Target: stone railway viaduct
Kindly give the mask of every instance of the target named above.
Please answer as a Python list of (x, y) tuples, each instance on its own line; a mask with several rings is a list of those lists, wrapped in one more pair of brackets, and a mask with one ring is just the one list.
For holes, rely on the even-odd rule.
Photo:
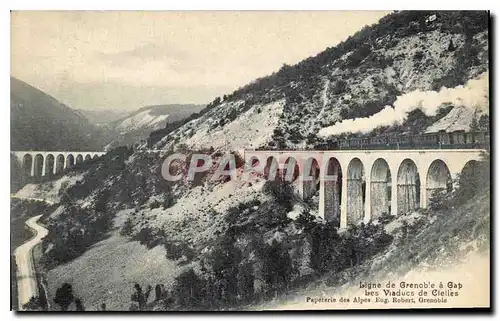
[(31, 176), (35, 176), (39, 177), (52, 175), (60, 172), (67, 168), (70, 168), (77, 164), (81, 163), (105, 154), (105, 152), (85, 151), (87, 152), (79, 151), (13, 151), (11, 152), (20, 162), (25, 172)]
[[(243, 150), (245, 163), (263, 167), (264, 175), (270, 177), (279, 175), (291, 181), (298, 196), (304, 199), (309, 199), (319, 192), (319, 216), (326, 220), (340, 219), (340, 227), (344, 228), (350, 223), (368, 222), (386, 213), (393, 215), (401, 214), (417, 208), (426, 208), (431, 194), (437, 190), (454, 188), (460, 174), (474, 168), (474, 162), (481, 160), (484, 150), (476, 149), (427, 149), (423, 150), (360, 150), (290, 151), (256, 150)], [(59, 151), (13, 151), (12, 154), (18, 158), (24, 169), (29, 175), (38, 177), (56, 174), (79, 163), (101, 156), (105, 152)]]
[(478, 149), (442, 149), (428, 150), (354, 150), (296, 151), (244, 150), (245, 164), (264, 166), (264, 175), (280, 175), (291, 182), (300, 198), (307, 199), (315, 195), (319, 191), (319, 216), (326, 220), (340, 219), (340, 227), (344, 228), (350, 223), (367, 222), (378, 217), (384, 213), (396, 215), (418, 208), (426, 208), (430, 197), (435, 190), (454, 188), (460, 174), (467, 170), (473, 170), (474, 162), (481, 160), (483, 151)]

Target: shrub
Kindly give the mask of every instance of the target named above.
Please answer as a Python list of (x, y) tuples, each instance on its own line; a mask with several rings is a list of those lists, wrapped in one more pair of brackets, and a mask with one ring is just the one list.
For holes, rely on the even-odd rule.
[(429, 209), (434, 210), (440, 210), (447, 209), (451, 207), (450, 201), (451, 201), (450, 193), (445, 189), (447, 188), (440, 188), (442, 189), (437, 189), (433, 191), (429, 199)]
[(421, 61), (424, 55), (422, 51), (418, 50), (419, 51), (416, 51), (413, 57), (413, 60), (416, 61)]
[(386, 225), (391, 222), (396, 218), (395, 216), (390, 214), (391, 213), (383, 212), (378, 218), (378, 222), (383, 225)]
[(166, 194), (164, 198), (163, 205), (162, 203), (163, 209), (166, 209), (172, 207), (175, 203), (175, 199), (170, 194)]
[(329, 222), (325, 224), (318, 223), (316, 224), (310, 224), (310, 228), (306, 230), (308, 236), (311, 243), (311, 250), (309, 259), (310, 265), (317, 273), (321, 274), (327, 271), (341, 271), (347, 268), (360, 264), (365, 260), (382, 251), (392, 242), (392, 237), (385, 233), (385, 228), (381, 225), (366, 224), (356, 225), (350, 225), (347, 231), (340, 235), (337, 232), (338, 222)]
[(481, 115), (478, 122), (478, 126), (479, 130), (488, 131), (489, 131), (489, 121), (490, 123), (489, 115), (485, 114), (484, 114), (482, 115)]
[(186, 257), (187, 261), (190, 261), (194, 259), (196, 255), (196, 253), (188, 244), (179, 242), (176, 242), (165, 240), (164, 245), (166, 249), (166, 257), (171, 260), (177, 260), (183, 258), (181, 257)]
[(263, 187), (263, 192), (274, 197), (278, 203), (284, 205), (289, 212), (293, 207), (293, 202), (295, 198), (294, 192), (293, 188), (289, 182), (278, 180), (274, 180), (270, 181), (266, 181)]
[(31, 297), (29, 301), (22, 306), (23, 310), (30, 311), (45, 311), (46, 309), (46, 302), (42, 297), (38, 296), (34, 297)]
[[(138, 310), (142, 311), (145, 310), (148, 299), (152, 289), (151, 285), (148, 285), (145, 292), (144, 293), (140, 285), (136, 283), (134, 287), (135, 292), (131, 295), (131, 300), (134, 305), (134, 302), (137, 303)], [(132, 304), (131, 309), (134, 309)]]
[(203, 300), (204, 295), (203, 290), (205, 283), (195, 272), (192, 267), (175, 278), (174, 288), (173, 291), (177, 301), (177, 304), (184, 309), (188, 310), (197, 309), (202, 306)]
[(71, 284), (67, 283), (64, 283), (61, 287), (56, 290), (56, 293), (54, 298), (54, 302), (58, 305), (59, 305), (62, 311), (67, 311), (68, 307), (72, 303), (74, 299), (73, 290)]
[(137, 241), (141, 244), (146, 246), (146, 247), (150, 249), (155, 247), (161, 243), (161, 240), (154, 232), (151, 227), (144, 227), (133, 238), (133, 240)]
[(350, 55), (347, 59), (346, 65), (349, 67), (353, 68), (359, 66), (359, 65), (371, 52), (371, 46), (367, 45), (368, 44), (363, 44)]
[(482, 161), (475, 162), (463, 170), (458, 179), (459, 185), (454, 197), (453, 202), (458, 205), (466, 203), (468, 201), (479, 193), (484, 192), (488, 193), (490, 188), (490, 158), (489, 154), (485, 153)]
[(124, 223), (121, 230), (120, 231), (120, 235), (125, 236), (131, 236), (133, 232), (133, 226), (134, 228), (132, 221), (130, 217), (124, 222)]
[(281, 243), (276, 240), (273, 240), (271, 245), (267, 245), (264, 249), (263, 258), (264, 279), (268, 287), (268, 293), (277, 293), (283, 290), (287, 290), (289, 285), (292, 273), (292, 264), (290, 256), (287, 249)]
[(384, 249), (391, 243), (393, 238), (385, 232), (384, 227), (380, 225), (366, 224), (362, 223), (359, 225), (353, 225), (349, 226), (347, 233), (342, 236), (341, 246), (345, 251), (345, 258), (347, 259), (346, 266), (352, 266), (360, 264), (365, 260), (380, 252)]
[(297, 229), (301, 229), (310, 230), (316, 226), (316, 218), (312, 215), (311, 215), (309, 211), (305, 210), (303, 210), (295, 220), (294, 222), (295, 226)]
[(150, 207), (151, 210), (158, 208), (162, 205), (160, 201), (156, 200), (155, 200), (151, 202), (149, 207)]
[(345, 81), (343, 80), (340, 80), (336, 81), (332, 89), (332, 93), (335, 95), (338, 95), (343, 93), (344, 92), (345, 92), (347, 85)]
[(62, 219), (48, 221), (48, 235), (43, 241), (44, 247), (51, 243), (52, 247), (42, 259), (47, 268), (70, 261), (77, 257), (86, 251), (89, 246), (104, 239), (109, 231), (113, 228), (113, 222), (114, 212), (101, 212), (90, 209), (83, 209), (76, 206), (68, 206), (62, 215)]
[(85, 307), (84, 307), (83, 303), (80, 298), (77, 298), (74, 300), (75, 304), (75, 310), (78, 311), (85, 311)]

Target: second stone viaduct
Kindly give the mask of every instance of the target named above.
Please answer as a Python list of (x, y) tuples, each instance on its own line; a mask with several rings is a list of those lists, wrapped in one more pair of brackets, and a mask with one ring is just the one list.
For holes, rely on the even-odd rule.
[(42, 177), (43, 176), (49, 176), (60, 172), (67, 168), (70, 168), (77, 164), (87, 161), (105, 154), (105, 152), (89, 151), (83, 152), (85, 151), (12, 151), (11, 153), (19, 160), (25, 172), (30, 176)]

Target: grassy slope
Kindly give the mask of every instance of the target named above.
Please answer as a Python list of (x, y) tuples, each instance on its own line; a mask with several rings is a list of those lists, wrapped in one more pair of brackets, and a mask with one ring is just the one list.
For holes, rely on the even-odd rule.
[(87, 310), (97, 310), (101, 303), (106, 303), (108, 310), (128, 310), (131, 302), (130, 297), (133, 292), (133, 287), (136, 282), (144, 287), (149, 284), (153, 286), (157, 284), (171, 284), (175, 275), (176, 264), (166, 259), (164, 249), (160, 246), (150, 250), (136, 242), (117, 236), (113, 236), (97, 244), (69, 264), (65, 264), (47, 272), (49, 299), (53, 300), (56, 290), (65, 282), (71, 283), (76, 296), (81, 298)]
[[(172, 283), (178, 268), (176, 263), (167, 259), (165, 255), (165, 250), (161, 245), (150, 250), (138, 242), (119, 235), (118, 230), (114, 229), (111, 233), (110, 237), (92, 246), (83, 254), (67, 264), (60, 265), (46, 273), (48, 286), (48, 294), (52, 308), (57, 309), (52, 300), (58, 287), (67, 282), (72, 284), (75, 296), (81, 298), (86, 310), (97, 310), (102, 303), (106, 303), (107, 310), (128, 310), (131, 302), (130, 297), (133, 292), (134, 283), (139, 283), (144, 288), (149, 284), (153, 286), (157, 284), (163, 284), (168, 285)], [(118, 222), (123, 217), (123, 213), (116, 218)], [(155, 297), (153, 292), (149, 299)], [(74, 308), (73, 304), (70, 309)]]

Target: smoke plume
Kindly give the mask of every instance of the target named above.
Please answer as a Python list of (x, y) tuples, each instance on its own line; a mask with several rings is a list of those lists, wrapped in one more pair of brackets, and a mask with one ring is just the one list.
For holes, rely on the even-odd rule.
[(461, 85), (454, 88), (448, 88), (444, 87), (438, 91), (424, 91), (416, 90), (402, 95), (397, 98), (393, 106), (386, 105), (380, 112), (365, 118), (347, 119), (337, 123), (335, 125), (323, 128), (319, 131), (318, 135), (324, 137), (346, 133), (367, 133), (380, 126), (389, 126), (402, 123), (407, 117), (408, 113), (415, 109), (419, 108), (428, 116), (434, 116), (442, 104), (446, 103), (450, 103), (455, 106), (463, 106), (474, 109), (478, 109), (484, 113), (488, 113), (488, 72), (484, 72), (478, 78), (469, 80), (465, 85)]

